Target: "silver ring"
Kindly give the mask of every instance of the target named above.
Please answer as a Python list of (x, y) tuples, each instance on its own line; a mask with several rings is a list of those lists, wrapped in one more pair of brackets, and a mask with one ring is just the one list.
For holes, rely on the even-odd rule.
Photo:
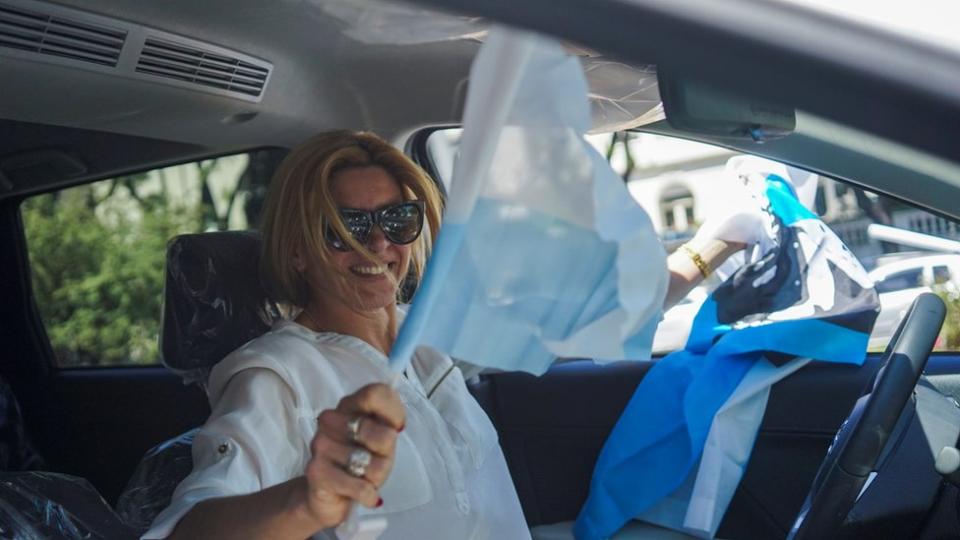
[(351, 441), (355, 443), (359, 443), (359, 434), (362, 420), (362, 416), (357, 416), (347, 422), (347, 428)]
[(373, 457), (370, 452), (361, 448), (357, 448), (352, 451), (349, 456), (347, 466), (347, 472), (353, 476), (359, 478), (364, 477)]

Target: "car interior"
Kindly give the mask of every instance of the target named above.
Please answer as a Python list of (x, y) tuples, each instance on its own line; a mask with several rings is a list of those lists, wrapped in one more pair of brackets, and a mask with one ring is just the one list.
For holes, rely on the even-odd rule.
[[(960, 69), (960, 55), (784, 3), (739, 0), (721, 8), (706, 2), (532, 2), (428, 0), (406, 8), (411, 31), (380, 25), (380, 41), (356, 30), (394, 3), (340, 0), (214, 2), (109, 0), (0, 0), (0, 297), (0, 412), (1, 497), (21, 509), (40, 499), (53, 501), (32, 525), (52, 537), (133, 537), (143, 533), (190, 468), (190, 435), (209, 415), (202, 371), (285, 315), (262, 291), (250, 258), (260, 242), (255, 232), (204, 232), (167, 238), (163, 313), (156, 313), (163, 364), (60, 367), (36, 295), (22, 205), (32, 197), (120, 176), (246, 152), (282, 153), (313, 133), (338, 128), (371, 130), (396, 143), (436, 177), (426, 142), (431, 132), (460, 124), (472, 62), (490, 20), (543, 32), (580, 45), (585, 61), (612, 60), (632, 66), (656, 65), (664, 77), (690, 77), (757, 103), (771, 102), (795, 112), (795, 126), (779, 137), (726, 137), (661, 120), (632, 129), (707, 143), (775, 159), (892, 197), (951, 220), (960, 219)], [(799, 537), (945, 538), (960, 534), (960, 484), (934, 467), (941, 448), (957, 445), (960, 417), (940, 407), (960, 398), (960, 351), (929, 353), (939, 329), (936, 300), (919, 301), (885, 354), (871, 352), (861, 367), (814, 362), (774, 386), (750, 462), (716, 536), (734, 539), (785, 538), (806, 520), (811, 528)], [(596, 457), (638, 383), (657, 358), (600, 366), (587, 359), (564, 359), (539, 378), (525, 373), (484, 373), (470, 380), (470, 388), (496, 428), (528, 525), (540, 539), (575, 519), (587, 495)], [(857, 427), (879, 416), (885, 436), (856, 483), (838, 484), (836, 462), (850, 467)], [(443, 39), (416, 38), (438, 16), (464, 26)], [(0, 503), (0, 524), (17, 524), (15, 512)], [(214, 77), (230, 64), (231, 80)], [(823, 502), (847, 501), (840, 510)]]

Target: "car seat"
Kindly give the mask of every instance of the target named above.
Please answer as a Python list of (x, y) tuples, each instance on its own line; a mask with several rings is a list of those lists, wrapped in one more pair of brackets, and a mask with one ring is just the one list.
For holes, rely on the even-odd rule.
[(258, 268), (260, 249), (260, 235), (251, 231), (230, 231), (182, 235), (174, 238), (168, 245), (164, 305), (160, 336), (162, 360), (167, 367), (181, 376), (186, 384), (199, 383), (204, 387), (211, 368), (229, 353), (266, 332), (283, 314), (278, 304), (268, 299), (259, 279)]
[(92, 485), (84, 479), (69, 475), (50, 472), (19, 471), (0, 473), (0, 537), (22, 539), (56, 538), (66, 540), (88, 540), (131, 539), (139, 536), (134, 530), (123, 523)]
[(40, 472), (46, 465), (27, 436), (17, 400), (10, 386), (0, 378), (0, 538), (37, 538), (88, 539), (92, 540), (135, 537), (133, 531), (127, 528), (91, 484), (82, 478), (51, 472)]
[[(183, 235), (176, 237), (168, 244), (163, 313), (160, 335), (162, 363), (181, 376), (186, 384), (198, 384), (205, 387), (211, 368), (229, 353), (267, 331), (283, 314), (280, 306), (269, 299), (260, 283), (257, 270), (260, 250), (260, 235), (254, 232), (229, 231)], [(148, 451), (139, 464), (117, 502), (117, 511), (125, 523), (141, 533), (146, 531), (156, 516), (167, 506), (176, 487), (192, 470), (191, 447), (195, 429), (160, 444)]]

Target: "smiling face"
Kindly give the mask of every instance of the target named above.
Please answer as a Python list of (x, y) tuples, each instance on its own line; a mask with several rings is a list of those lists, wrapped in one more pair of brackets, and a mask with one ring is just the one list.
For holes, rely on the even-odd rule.
[[(371, 261), (358, 252), (329, 250), (329, 264), (344, 279), (331, 281), (319, 265), (309, 265), (305, 272), (305, 276), (321, 302), (336, 301), (357, 312), (373, 311), (396, 303), (397, 287), (409, 269), (412, 245), (397, 245), (388, 240), (379, 226), (374, 226), (364, 246), (375, 256), (376, 263)], [(378, 166), (346, 168), (333, 176), (330, 182), (330, 191), (334, 204), (339, 208), (348, 208), (364, 210), (376, 210), (405, 200), (399, 184), (386, 170)]]
[[(261, 280), (272, 298), (293, 308), (311, 309), (315, 317), (328, 316), (332, 318), (331, 326), (350, 318), (350, 313), (367, 313), (395, 304), (398, 284), (409, 276), (419, 278), (433, 239), (440, 228), (442, 201), (438, 187), (429, 176), (399, 150), (372, 133), (340, 130), (317, 134), (292, 150), (279, 166), (271, 182), (264, 208), (261, 229), (263, 238), (260, 265)], [(409, 200), (421, 201), (415, 205), (422, 216), (422, 234), (409, 245), (395, 245), (387, 240), (379, 226), (374, 226), (363, 245), (351, 237), (338, 213), (338, 209), (374, 211)], [(378, 216), (387, 219), (389, 228), (401, 239), (409, 237), (409, 206)], [(348, 251), (339, 251), (330, 239), (343, 241), (352, 248)], [(333, 227), (333, 235), (326, 229), (329, 224)]]

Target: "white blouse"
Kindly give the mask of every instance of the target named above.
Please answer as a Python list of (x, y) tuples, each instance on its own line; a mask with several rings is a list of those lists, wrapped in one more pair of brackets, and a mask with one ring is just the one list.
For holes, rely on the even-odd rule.
[[(335, 333), (315, 333), (295, 323), (282, 320), (268, 333), (246, 344), (216, 365), (211, 373), (208, 392), (212, 408), (211, 416), (195, 437), (192, 450), (194, 470), (176, 489), (170, 506), (159, 515), (143, 538), (166, 538), (185, 513), (203, 499), (252, 493), (302, 475), (311, 454), (309, 445), (317, 429), (317, 417), (322, 410), (334, 408), (343, 397), (368, 384), (392, 380), (384, 355), (359, 338)], [(384, 505), (367, 513), (385, 516), (389, 522), (381, 540), (422, 538), (467, 539), (530, 539), (530, 535), (494, 429), (488, 417), (468, 391), (462, 374), (447, 356), (427, 347), (420, 347), (397, 390), (406, 408), (406, 427), (398, 437), (394, 468), (380, 492)], [(336, 538), (332, 529), (315, 534), (317, 539)]]

